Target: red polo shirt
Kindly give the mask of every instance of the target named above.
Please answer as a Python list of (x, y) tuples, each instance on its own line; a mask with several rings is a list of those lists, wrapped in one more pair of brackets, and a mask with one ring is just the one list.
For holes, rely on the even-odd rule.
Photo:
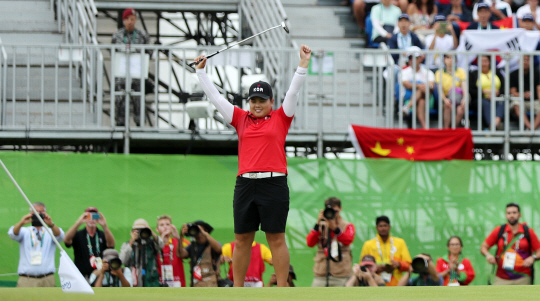
[(281, 106), (278, 110), (273, 110), (264, 118), (256, 118), (249, 112), (235, 106), (231, 125), (235, 127), (238, 135), (239, 143), (239, 170), (238, 175), (250, 172), (276, 172), (287, 173), (287, 164), (285, 152), (285, 140), (293, 118), (285, 115)]

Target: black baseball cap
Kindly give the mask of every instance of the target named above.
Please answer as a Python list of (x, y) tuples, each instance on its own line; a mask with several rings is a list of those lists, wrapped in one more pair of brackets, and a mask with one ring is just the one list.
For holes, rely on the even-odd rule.
[(398, 20), (398, 21), (402, 19), (405, 19), (410, 21), (410, 18), (408, 14), (404, 13), (403, 13), (399, 15)]
[(522, 17), (522, 21), (530, 21), (534, 22), (534, 16), (531, 14), (526, 14)]
[(273, 95), (271, 86), (266, 82), (262, 81), (259, 81), (252, 84), (249, 90), (249, 94), (248, 99), (249, 100), (254, 97), (259, 97), (263, 99), (269, 99), (273, 98)]
[(481, 9), (486, 9), (490, 10), (490, 6), (487, 4), (483, 2), (479, 3), (477, 5), (477, 11), (479, 11)]

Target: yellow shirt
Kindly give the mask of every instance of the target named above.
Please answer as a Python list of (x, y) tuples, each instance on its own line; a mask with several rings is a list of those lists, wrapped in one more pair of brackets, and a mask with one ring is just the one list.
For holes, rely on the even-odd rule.
[[(491, 70), (486, 74), (483, 73), (479, 70), (481, 81), (481, 86), (482, 90), (491, 89), (492, 87), (492, 78), (493, 74)], [(496, 74), (494, 78), (495, 84), (495, 90), (500, 90), (501, 85), (501, 81)], [(480, 78), (477, 82), (477, 86), (479, 86)], [(484, 97), (486, 97), (486, 95), (484, 92)]]
[[(452, 87), (452, 73), (450, 72), (446, 72), (445, 69), (442, 73), (442, 86), (444, 95), (448, 95), (450, 90)], [(462, 83), (466, 80), (466, 76), (465, 71), (461, 68), (457, 68), (455, 72), (454, 82), (454, 86), (458, 88), (461, 88)], [(440, 82), (441, 84), (441, 74), (440, 70), (437, 70), (435, 74), (435, 82), (439, 84)]]
[[(366, 241), (363, 246), (360, 257), (360, 264), (362, 258), (366, 255), (370, 255), (374, 257), (378, 265), (386, 264), (390, 264), (392, 260), (399, 261), (401, 265), (400, 269), (395, 269), (392, 276), (391, 281), (387, 283), (387, 286), (396, 286), (402, 276), (403, 271), (408, 271), (412, 259), (404, 240), (390, 235), (386, 242), (383, 242), (382, 238), (377, 234), (376, 238)], [(379, 246), (377, 243), (378, 240)]]
[[(267, 263), (272, 264), (272, 256), (271, 252), (267, 246), (263, 244), (260, 244), (261, 254), (262, 259), (267, 262)], [(225, 256), (232, 258), (232, 248), (231, 243), (227, 243), (222, 246), (222, 255)], [(256, 242), (253, 242), (252, 247), (256, 246)]]

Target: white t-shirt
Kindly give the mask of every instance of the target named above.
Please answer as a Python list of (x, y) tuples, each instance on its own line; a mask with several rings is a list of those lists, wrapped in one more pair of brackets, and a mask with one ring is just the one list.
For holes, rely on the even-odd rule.
[[(433, 51), (446, 51), (454, 49), (454, 43), (453, 36), (447, 34), (443, 37), (435, 36), (433, 33), (425, 38), (425, 49), (428, 50), (434, 38), (435, 38), (435, 43)], [(443, 59), (442, 61), (443, 55), (439, 54), (434, 55), (430, 54), (426, 56), (425, 63), (428, 69), (433, 69), (438, 67), (443, 64)]]
[[(512, 16), (512, 10), (510, 5), (506, 2), (502, 0), (495, 0), (495, 5), (497, 9), (501, 10), (506, 12), (507, 17)], [(479, 2), (474, 6), (473, 11), (473, 20), (478, 21), (477, 7)], [(492, 2), (493, 4), (492, 0), (484, 0), (480, 2), (482, 2), (490, 6), (491, 8)]]
[[(526, 4), (518, 9), (516, 13), (517, 18), (521, 20), (525, 14), (531, 14), (531, 9), (529, 4)], [(537, 6), (536, 11), (536, 17), (537, 15), (535, 22), (540, 25), (540, 6)]]
[[(423, 65), (421, 65), (419, 70), (418, 72), (413, 72), (413, 68), (411, 67), (406, 68), (401, 71), (401, 81), (403, 82), (407, 81), (413, 83), (413, 79), (414, 80), (418, 83), (424, 83), (433, 82), (435, 81), (435, 77), (433, 72), (429, 70)], [(414, 75), (415, 73), (416, 73), (415, 78)]]

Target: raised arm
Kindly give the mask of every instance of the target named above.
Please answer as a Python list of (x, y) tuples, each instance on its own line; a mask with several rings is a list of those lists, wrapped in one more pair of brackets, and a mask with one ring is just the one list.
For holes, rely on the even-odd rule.
[(292, 80), (288, 91), (287, 92), (282, 105), (284, 113), (289, 117), (291, 117), (295, 114), (298, 96), (300, 89), (304, 83), (311, 56), (311, 49), (305, 45), (301, 45), (300, 50), (300, 57), (301, 59), (298, 67)]
[(200, 83), (202, 87), (204, 92), (220, 113), (223, 115), (224, 119), (227, 123), (231, 123), (232, 121), (234, 110), (234, 106), (221, 95), (212, 82), (204, 70), (206, 63), (207, 58), (203, 55), (196, 58), (195, 61), (200, 61), (200, 63), (196, 65), (196, 72)]

